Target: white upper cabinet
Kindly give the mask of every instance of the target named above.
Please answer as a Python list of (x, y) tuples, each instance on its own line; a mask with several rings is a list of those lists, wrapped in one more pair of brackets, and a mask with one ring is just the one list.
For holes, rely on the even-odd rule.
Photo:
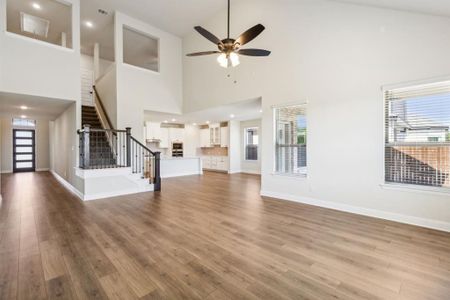
[(146, 122), (146, 138), (147, 140), (156, 141), (161, 140), (161, 128), (160, 123), (150, 122)]
[(209, 126), (210, 134), (210, 144), (214, 146), (216, 145), (220, 145), (220, 124), (216, 123), (218, 124), (212, 124)]
[(220, 130), (220, 143), (221, 147), (228, 147), (229, 141), (228, 143), (229, 138), (229, 134), (228, 127), (221, 127)]
[(211, 146), (210, 137), (210, 130), (208, 129), (201, 129), (200, 132), (200, 145), (202, 148), (206, 148)]
[(159, 148), (169, 148), (169, 147), (171, 144), (169, 140), (169, 129), (167, 128), (160, 128), (160, 137)]
[(174, 142), (183, 142), (184, 140), (184, 129), (182, 128), (169, 128), (169, 139), (171, 143)]

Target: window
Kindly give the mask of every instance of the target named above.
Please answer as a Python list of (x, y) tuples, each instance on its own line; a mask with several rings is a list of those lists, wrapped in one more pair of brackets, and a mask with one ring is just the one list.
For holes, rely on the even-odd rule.
[(123, 62), (127, 64), (157, 72), (159, 72), (159, 40), (124, 26), (123, 29)]
[(258, 159), (258, 145), (259, 141), (258, 132), (258, 128), (246, 128), (245, 131), (245, 160), (250, 161), (257, 161)]
[(19, 35), (49, 43), (67, 48), (72, 48), (72, 5), (67, 2), (59, 0), (44, 0), (35, 2), (31, 2), (27, 0), (6, 0), (7, 12), (7, 31)]
[(450, 81), (446, 81), (385, 91), (385, 179), (386, 183), (410, 184), (423, 186), (450, 188), (450, 143), (449, 139), (450, 117)]
[(274, 109), (275, 120), (275, 172), (281, 174), (306, 176), (307, 172), (307, 130), (306, 107), (305, 105), (294, 105), (277, 108)]
[[(13, 118), (12, 121), (12, 126), (15, 127), (32, 127), (34, 128), (36, 124), (36, 120), (26, 119)], [(20, 132), (17, 133), (20, 134)]]

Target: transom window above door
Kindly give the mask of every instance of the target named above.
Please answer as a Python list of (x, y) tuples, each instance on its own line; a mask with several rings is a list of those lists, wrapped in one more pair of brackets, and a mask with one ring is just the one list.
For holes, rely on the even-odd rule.
[(12, 121), (12, 126), (15, 127), (27, 127), (34, 128), (36, 125), (36, 121), (34, 120), (22, 118), (13, 118)]

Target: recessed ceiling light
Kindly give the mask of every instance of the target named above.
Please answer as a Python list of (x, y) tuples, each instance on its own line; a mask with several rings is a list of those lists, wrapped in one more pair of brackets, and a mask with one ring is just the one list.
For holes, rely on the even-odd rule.
[(23, 105), (19, 107), (21, 108), (20, 109), (24, 110), (28, 109), (28, 107)]
[(264, 111), (262, 109), (258, 112), (262, 113)]
[(92, 28), (94, 26), (92, 22), (90, 21), (86, 21), (85, 24), (87, 27)]
[(197, 126), (197, 123), (193, 123), (193, 126)]
[(164, 120), (164, 123), (168, 123), (168, 121), (166, 120)]
[(210, 121), (206, 121), (206, 124), (210, 124)]
[(230, 114), (230, 118), (234, 118), (236, 116), (234, 114)]
[(21, 118), (24, 119), (26, 118), (26, 115), (21, 115)]
[(171, 121), (174, 122), (177, 120), (173, 118)]
[(39, 4), (35, 2), (33, 4), (32, 2), (32, 7), (37, 10), (40, 10), (41, 8), (40, 4)]

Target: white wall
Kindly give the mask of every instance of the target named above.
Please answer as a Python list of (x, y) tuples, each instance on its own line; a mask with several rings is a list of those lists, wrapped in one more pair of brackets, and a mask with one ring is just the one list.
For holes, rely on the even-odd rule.
[(11, 173), (13, 168), (12, 167), (12, 136), (11, 119), (5, 118), (0, 118), (1, 130), (1, 141), (0, 139), (1, 147), (1, 160), (0, 169), (1, 173)]
[[(221, 69), (215, 61), (216, 57), (184, 58), (184, 105), (187, 112), (261, 96), (263, 101), (262, 140), (262, 191), (268, 194), (299, 201), (309, 199), (312, 203), (435, 227), (450, 229), (449, 194), (434, 194), (412, 191), (383, 189), (380, 185), (383, 181), (383, 111), (381, 86), (450, 74), (450, 38), (450, 19), (446, 18), (326, 1), (287, 1), (248, 0), (235, 3), (232, 9), (232, 34), (236, 35), (261, 21), (268, 29), (249, 44), (247, 48), (264, 48), (274, 51), (269, 58), (242, 57), (240, 66), (230, 70)], [(272, 106), (291, 103), (308, 103), (308, 179), (299, 179), (272, 175), (274, 158)], [(193, 31), (184, 41), (184, 53), (212, 49), (213, 45)], [(203, 26), (220, 36), (225, 36), (225, 11)]]
[(1, 185), (2, 187), (1, 180), (1, 172), (2, 156), (2, 152), (3, 154), (2, 147), (2, 135), (3, 137), (2, 130), (2, 123), (0, 120), (0, 202), (2, 199), (2, 190)]
[(245, 173), (256, 174), (261, 174), (261, 148), (258, 144), (258, 161), (249, 161), (245, 160), (245, 130), (248, 128), (254, 128), (254, 127), (258, 128), (258, 137), (260, 142), (262, 138), (261, 119), (256, 120), (243, 121), (240, 123), (241, 139), (241, 151), (240, 149), (241, 157), (241, 172)]
[[(117, 11), (115, 17), (115, 59), (117, 66), (117, 107), (118, 115), (117, 113), (118, 128), (132, 127), (132, 135), (139, 139), (143, 139), (144, 110), (175, 113), (181, 113), (182, 107), (182, 43), (181, 39), (147, 24), (127, 16)], [(140, 32), (159, 39), (160, 55), (160, 71), (159, 73), (125, 64), (123, 62), (123, 49), (122, 45), (123, 37), (123, 26), (125, 25), (132, 28)]]
[(118, 126), (117, 119), (118, 110), (117, 97), (117, 70), (116, 65), (111, 65), (106, 72), (96, 83), (96, 88), (101, 98), (106, 111), (115, 129), (125, 129)]
[[(94, 73), (94, 57), (82, 54), (81, 53), (80, 62), (81, 68), (87, 69), (93, 71)], [(111, 68), (114, 63), (114, 62), (107, 60), (103, 59), (99, 59), (99, 78), (100, 78)]]
[[(36, 144), (35, 148), (36, 156), (35, 155), (36, 163), (36, 170), (39, 171), (49, 170), (50, 166), (49, 143), (49, 119), (36, 119), (35, 136), (35, 140)], [(1, 149), (2, 157), (0, 166), (1, 166), (0, 170), (4, 173), (10, 173), (13, 169), (13, 150), (12, 123), (11, 125), (12, 116), (1, 118), (0, 121), (2, 130)]]
[(187, 124), (185, 125), (184, 134), (184, 140), (183, 147), (184, 147), (183, 151), (184, 157), (188, 157), (197, 156), (199, 155), (198, 151), (200, 147), (200, 131), (199, 126), (189, 125), (191, 124)]
[(78, 103), (73, 103), (70, 107), (59, 116), (55, 121), (51, 122), (50, 129), (51, 142), (50, 145), (50, 152), (52, 153), (51, 162), (51, 170), (61, 177), (75, 188), (82, 194), (84, 191), (84, 185), (83, 181), (80, 177), (76, 176), (75, 169), (78, 163), (78, 137), (76, 132), (80, 122), (77, 117)]
[(6, 0), (0, 0), (0, 91), (19, 94), (33, 95), (52, 98), (76, 100), (80, 98), (80, 45), (79, 41), (80, 37), (79, 31), (80, 27), (79, 18), (79, 0), (66, 0), (72, 4), (73, 49), (68, 49), (22, 36), (6, 32)]
[(228, 148), (229, 162), (229, 173), (236, 173), (241, 172), (241, 138), (242, 136), (241, 131), (240, 122), (232, 119), (229, 123), (229, 144)]

